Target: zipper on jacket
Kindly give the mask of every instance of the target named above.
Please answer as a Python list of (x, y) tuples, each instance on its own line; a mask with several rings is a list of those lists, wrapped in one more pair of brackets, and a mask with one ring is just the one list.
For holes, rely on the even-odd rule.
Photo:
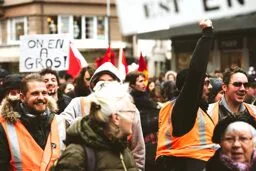
[(125, 165), (122, 153), (120, 151), (120, 156), (121, 162), (125, 171), (127, 171), (127, 169)]

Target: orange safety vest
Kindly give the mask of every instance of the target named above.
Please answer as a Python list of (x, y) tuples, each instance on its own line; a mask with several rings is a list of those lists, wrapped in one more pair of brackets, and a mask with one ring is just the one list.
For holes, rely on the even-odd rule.
[(219, 145), (214, 144), (211, 140), (213, 132), (215, 125), (212, 119), (203, 110), (199, 108), (195, 122), (194, 126), (189, 132), (182, 136), (178, 137), (174, 137), (172, 134), (173, 129), (171, 121), (172, 110), (174, 105), (174, 101), (168, 103), (160, 110), (159, 117), (159, 121), (158, 142), (157, 146), (156, 159), (160, 156), (166, 156), (185, 157), (197, 159), (207, 161), (211, 157), (212, 157)]
[[(215, 103), (210, 104), (208, 108), (207, 112), (212, 118), (214, 122), (214, 123), (218, 123), (219, 119), (219, 102), (215, 102)], [(251, 104), (245, 103), (243, 101), (243, 104), (246, 108), (251, 116), (256, 120), (256, 106), (255, 106)]]
[(64, 146), (63, 141), (65, 138), (65, 121), (61, 117), (56, 115), (52, 121), (51, 126), (51, 130), (48, 137), (46, 145), (44, 150), (39, 146), (27, 130), (19, 120), (13, 124), (7, 123), (1, 116), (0, 120), (7, 136), (9, 147), (11, 154), (11, 158), (10, 162), (11, 170), (16, 171), (23, 171), (21, 170), (30, 171), (45, 171), (50, 169), (53, 164), (55, 160), (59, 158), (62, 150), (64, 150)]

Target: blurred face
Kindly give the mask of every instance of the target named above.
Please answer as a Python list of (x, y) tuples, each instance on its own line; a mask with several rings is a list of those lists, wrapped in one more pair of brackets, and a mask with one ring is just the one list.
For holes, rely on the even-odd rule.
[(74, 85), (70, 83), (68, 83), (64, 91), (66, 93), (70, 93), (68, 92), (74, 91)]
[(167, 80), (170, 81), (175, 81), (175, 76), (171, 74), (169, 74)]
[(231, 130), (233, 131), (226, 132), (223, 137), (221, 141), (222, 152), (236, 162), (250, 162), (254, 147), (254, 146), (251, 133), (250, 132), (245, 130), (241, 131), (235, 130)]
[(246, 76), (242, 73), (236, 73), (231, 76), (230, 81), (228, 85), (224, 84), (223, 87), (222, 87), (225, 93), (224, 94), (226, 95), (224, 95), (227, 102), (231, 103), (236, 106), (236, 105), (240, 105), (244, 100), (248, 89), (248, 80)]
[(32, 81), (27, 83), (28, 89), (28, 90), (25, 95), (21, 93), (21, 98), (22, 102), (26, 105), (29, 111), (33, 114), (40, 114), (44, 112), (46, 110), (48, 101), (48, 95), (46, 85), (44, 82)]
[(89, 87), (89, 82), (91, 77), (88, 71), (86, 71), (84, 75), (84, 85), (87, 87)]
[(146, 86), (145, 85), (145, 78), (142, 76), (138, 76), (140, 77), (137, 77), (134, 89), (138, 90), (139, 91), (145, 91)]
[(48, 94), (50, 95), (54, 95), (56, 94), (59, 87), (58, 88), (58, 84), (57, 79), (55, 75), (48, 73), (50, 74), (46, 74), (42, 76), (46, 85), (47, 91), (48, 89)]
[(224, 94), (224, 91), (222, 90), (218, 92), (214, 99), (215, 101), (216, 102), (220, 100)]
[(136, 112), (134, 104), (130, 103), (132, 102), (128, 102), (124, 105), (126, 106), (121, 109), (123, 110), (118, 111), (117, 114), (119, 119), (118, 120), (117, 125), (119, 126), (120, 130), (119, 135), (117, 137), (121, 138), (126, 137), (132, 134), (132, 124), (135, 117)]
[(114, 81), (114, 78), (108, 74), (104, 74), (99, 77), (99, 81)]
[(208, 101), (210, 90), (212, 87), (210, 83), (210, 81), (208, 77), (206, 77), (204, 83), (202, 97), (202, 99), (206, 101), (207, 103)]
[(155, 87), (155, 83), (154, 82), (150, 82), (150, 84), (148, 86), (149, 91), (152, 91)]
[(256, 97), (256, 86), (252, 86), (254, 87), (248, 87), (247, 93), (246, 96), (247, 99), (252, 99)]

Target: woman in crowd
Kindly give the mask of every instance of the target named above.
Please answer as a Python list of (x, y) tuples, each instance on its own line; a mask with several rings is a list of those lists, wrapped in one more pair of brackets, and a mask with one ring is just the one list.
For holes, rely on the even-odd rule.
[[(132, 131), (132, 121), (136, 113), (136, 109), (128, 92), (128, 85), (123, 85), (117, 82), (105, 82), (99, 81), (94, 88), (98, 90), (94, 92), (88, 97), (91, 101), (91, 109), (89, 115), (71, 125), (67, 132), (67, 148), (56, 163), (55, 170), (66, 171), (78, 171), (99, 170), (97, 171), (106, 170), (114, 170), (137, 171), (136, 165), (132, 155), (127, 146), (127, 140)], [(95, 154), (93, 159), (92, 155), (88, 155), (88, 149), (92, 150), (91, 154)], [(89, 168), (95, 168), (93, 169), (87, 169)]]
[(240, 117), (236, 117), (232, 116), (233, 117), (228, 117), (218, 123), (214, 130), (213, 138), (212, 139), (214, 143), (220, 144), (221, 148), (217, 150), (215, 154), (207, 163), (206, 167), (206, 171), (256, 171), (256, 153), (254, 145), (256, 138), (255, 122), (249, 123), (248, 119)]
[(89, 86), (90, 85), (89, 81), (91, 77), (95, 71), (95, 67), (91, 65), (87, 66), (89, 67), (84, 67), (80, 72), (79, 76), (75, 79), (74, 85), (75, 85), (74, 91), (75, 93), (75, 97), (81, 97), (88, 96), (91, 92)]

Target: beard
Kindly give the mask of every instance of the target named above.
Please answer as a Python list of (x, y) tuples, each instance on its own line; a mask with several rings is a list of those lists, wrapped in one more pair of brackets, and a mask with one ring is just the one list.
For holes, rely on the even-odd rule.
[(28, 103), (24, 103), (26, 111), (30, 114), (37, 116), (40, 115), (46, 111), (46, 107), (44, 110), (37, 110), (33, 105), (38, 104), (36, 103), (41, 103), (46, 104), (48, 103), (44, 101), (38, 101), (36, 102), (35, 101), (32, 106), (27, 104)]

